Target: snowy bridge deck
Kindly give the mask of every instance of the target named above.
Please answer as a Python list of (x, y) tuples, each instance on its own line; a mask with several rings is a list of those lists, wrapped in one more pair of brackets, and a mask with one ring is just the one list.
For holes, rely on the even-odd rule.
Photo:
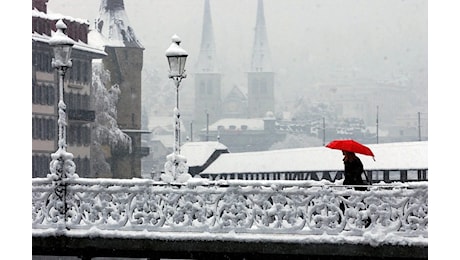
[(185, 184), (167, 184), (141, 179), (126, 180), (74, 178), (66, 180), (62, 186), (56, 185), (48, 178), (32, 180), (32, 238), (34, 255), (73, 255), (88, 259), (97, 256), (168, 258), (218, 259), (224, 255), (231, 259), (279, 259), (282, 255), (290, 259), (313, 256), (332, 260), (334, 256), (363, 258), (374, 257), (426, 259), (428, 248), (428, 183), (424, 182), (386, 185), (374, 185), (369, 191), (358, 191), (325, 181), (242, 181), (234, 180), (214, 182), (203, 179), (193, 179)]

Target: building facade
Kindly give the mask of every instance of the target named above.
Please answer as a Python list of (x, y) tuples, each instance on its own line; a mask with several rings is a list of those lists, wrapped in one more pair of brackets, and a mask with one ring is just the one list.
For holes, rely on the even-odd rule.
[(142, 104), (141, 99), (142, 95), (141, 82), (143, 62), (143, 54), (144, 48), (135, 35), (133, 28), (130, 25), (125, 9), (123, 0), (102, 0), (100, 5), (99, 16), (96, 22), (96, 27), (95, 34), (99, 34), (98, 38), (103, 40), (104, 50), (108, 55), (103, 58), (104, 67), (110, 71), (110, 83), (107, 87), (118, 85), (120, 92), (119, 99), (117, 105), (117, 119), (118, 127), (131, 138), (131, 149), (112, 149), (111, 154), (110, 162), (113, 178), (141, 178), (141, 159), (149, 154), (149, 147), (142, 147), (141, 135), (150, 132), (141, 130), (142, 109), (141, 108)]
[(95, 112), (91, 103), (92, 60), (104, 57), (106, 53), (102, 50), (89, 45), (88, 40), (89, 22), (85, 20), (54, 14), (49, 14), (47, 10), (48, 0), (32, 0), (32, 7), (32, 177), (45, 177), (49, 172), (50, 155), (57, 150), (57, 107), (59, 90), (57, 73), (51, 65), (53, 54), (52, 49), (48, 43), (52, 34), (56, 29), (56, 23), (59, 19), (63, 20), (67, 27), (66, 34), (75, 41), (71, 55), (73, 66), (67, 70), (64, 86), (64, 101), (67, 107), (66, 111), (68, 119), (67, 132), (67, 150), (73, 154), (77, 170), (77, 174), (82, 177), (91, 176), (91, 155), (90, 151), (91, 139), (91, 125), (95, 118)]
[(286, 137), (286, 131), (280, 131), (273, 113), (267, 113), (265, 117), (257, 118), (227, 118), (221, 119), (210, 125), (208, 129), (200, 131), (200, 139), (210, 141), (218, 141), (226, 146), (229, 152), (237, 152), (260, 151), (268, 150), (273, 144), (282, 140)]

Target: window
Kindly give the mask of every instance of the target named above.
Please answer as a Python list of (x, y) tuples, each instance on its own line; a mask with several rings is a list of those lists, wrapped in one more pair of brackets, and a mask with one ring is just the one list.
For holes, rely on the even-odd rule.
[(46, 176), (49, 172), (49, 164), (51, 160), (51, 159), (50, 155), (46, 155), (43, 154), (39, 155), (33, 155), (32, 162), (32, 177), (46, 177)]
[(85, 94), (83, 95), (82, 96), (82, 102), (81, 100), (82, 109), (86, 109), (84, 108), (89, 109), (90, 107), (90, 96), (86, 94)]
[(81, 64), (79, 60), (75, 60), (74, 65), (75, 76), (74, 80), (77, 81), (81, 81), (82, 77), (81, 76)]
[(261, 85), (260, 88), (260, 94), (266, 94), (267, 92), (267, 90), (266, 85)]
[(54, 86), (50, 85), (49, 85), (47, 89), (47, 99), (48, 103), (47, 104), (52, 106), (53, 105), (56, 103), (55, 100), (55, 90)]
[(206, 87), (204, 81), (200, 81), (200, 93), (203, 94), (205, 93)]
[(38, 128), (38, 118), (33, 117), (32, 120), (32, 138), (34, 139), (38, 139), (38, 130), (37, 132)]
[(82, 109), (82, 95), (79, 93), (75, 94), (74, 93), (75, 103), (74, 105), (75, 109)]
[(49, 53), (45, 53), (44, 55), (45, 65), (45, 71), (48, 72), (52, 72), (53, 70), (51, 62), (52, 62), (52, 58), (50, 54)]
[(84, 126), (83, 129), (83, 134), (82, 139), (83, 145), (90, 145), (91, 134), (91, 130), (89, 126)]
[(68, 129), (68, 143), (72, 145), (79, 146), (86, 146), (90, 144), (90, 134), (91, 134), (89, 126), (74, 124), (72, 124)]
[(41, 105), (45, 105), (47, 104), (46, 102), (46, 98), (48, 95), (48, 94), (45, 87), (42, 85), (41, 84), (38, 88), (40, 89), (40, 94), (39, 98), (40, 98), (39, 104)]
[(89, 75), (88, 62), (83, 62), (83, 69), (82, 67), (83, 73), (83, 81), (84, 83), (88, 83), (89, 81), (89, 77), (88, 77)]
[(40, 131), (39, 133), (39, 137), (41, 140), (45, 140), (47, 138), (46, 135), (46, 121), (41, 118), (39, 120), (39, 127)]
[(208, 95), (212, 95), (213, 93), (213, 81), (210, 79), (208, 79), (207, 82), (207, 93)]
[(55, 136), (55, 126), (56, 126), (53, 119), (45, 119), (46, 121), (46, 126), (47, 140), (53, 140)]
[(33, 104), (39, 103), (38, 102), (38, 84), (37, 86), (36, 82), (32, 81), (32, 100)]
[(50, 104), (49, 95), (49, 86), (46, 85), (41, 88), (43, 88), (42, 95), (43, 93), (43, 97), (42, 104), (48, 105)]

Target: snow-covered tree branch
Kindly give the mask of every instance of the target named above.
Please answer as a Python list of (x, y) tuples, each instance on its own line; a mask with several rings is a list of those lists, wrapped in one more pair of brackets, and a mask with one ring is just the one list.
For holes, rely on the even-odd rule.
[(118, 85), (114, 85), (107, 89), (106, 86), (109, 82), (110, 78), (110, 72), (104, 68), (103, 63), (99, 60), (93, 62), (92, 90), (94, 101), (96, 114), (95, 121), (92, 128), (92, 170), (96, 177), (110, 173), (110, 165), (107, 161), (107, 157), (110, 157), (111, 151), (116, 150), (127, 150), (131, 154), (131, 138), (119, 129), (117, 123), (117, 110), (116, 106), (121, 92)]

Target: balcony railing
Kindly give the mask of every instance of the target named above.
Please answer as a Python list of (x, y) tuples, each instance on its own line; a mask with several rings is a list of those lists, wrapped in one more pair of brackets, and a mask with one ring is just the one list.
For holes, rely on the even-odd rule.
[(79, 121), (94, 122), (95, 118), (95, 111), (90, 110), (74, 109), (70, 109), (67, 111), (69, 120)]

